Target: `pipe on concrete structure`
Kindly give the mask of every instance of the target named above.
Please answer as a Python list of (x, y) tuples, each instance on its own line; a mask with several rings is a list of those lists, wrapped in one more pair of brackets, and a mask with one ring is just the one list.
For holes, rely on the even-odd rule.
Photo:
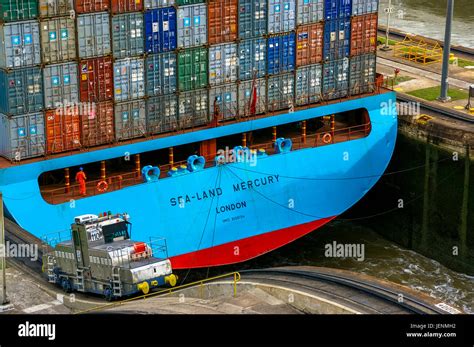
[(449, 64), (451, 41), (451, 31), (453, 14), (454, 0), (447, 0), (447, 10), (446, 17), (445, 34), (443, 52), (442, 76), (441, 79), (441, 91), (438, 100), (443, 102), (447, 102), (452, 99), (448, 96), (448, 90)]

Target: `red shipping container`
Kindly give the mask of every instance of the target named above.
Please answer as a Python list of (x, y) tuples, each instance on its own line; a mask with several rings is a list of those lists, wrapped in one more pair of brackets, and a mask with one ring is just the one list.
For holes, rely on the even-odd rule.
[(113, 62), (111, 57), (104, 57), (98, 58), (84, 60), (79, 63), (79, 86), (80, 102), (98, 102), (112, 100), (113, 96)]
[(46, 132), (47, 152), (48, 154), (68, 151), (81, 147), (81, 138), (80, 117), (78, 109), (78, 105), (74, 107), (69, 107), (61, 109), (51, 110), (46, 112)]
[(114, 142), (115, 138), (114, 111), (114, 105), (112, 101), (105, 102), (94, 104), (94, 107), (87, 112), (84, 112), (81, 116), (82, 144), (83, 146), (88, 147)]
[(237, 10), (238, 0), (210, 0), (208, 3), (208, 44), (214, 44), (234, 41), (237, 37)]
[(110, 0), (75, 0), (76, 12), (81, 13), (99, 12), (108, 10), (110, 6)]
[(113, 15), (114, 14), (129, 12), (135, 12), (142, 11), (143, 7), (143, 1), (145, 0), (111, 0), (111, 6)]
[(296, 46), (296, 65), (299, 66), (308, 65), (318, 63), (322, 61), (323, 49), (323, 37), (324, 25), (321, 23), (314, 23), (316, 24), (303, 25), (298, 27), (297, 31)]
[(351, 56), (364, 54), (368, 53), (372, 53), (376, 51), (377, 43), (377, 14), (368, 14), (361, 16), (356, 16), (352, 17), (351, 22), (351, 41), (350, 54)]

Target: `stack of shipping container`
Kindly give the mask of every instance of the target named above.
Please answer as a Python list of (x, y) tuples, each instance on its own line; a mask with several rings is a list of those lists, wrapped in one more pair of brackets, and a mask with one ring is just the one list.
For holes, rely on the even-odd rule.
[(206, 124), (217, 114), (223, 120), (292, 108), (371, 91), (374, 82), (378, 0), (206, 0), (22, 0), (0, 0), (0, 147), (1, 156), (16, 160), (99, 145)]

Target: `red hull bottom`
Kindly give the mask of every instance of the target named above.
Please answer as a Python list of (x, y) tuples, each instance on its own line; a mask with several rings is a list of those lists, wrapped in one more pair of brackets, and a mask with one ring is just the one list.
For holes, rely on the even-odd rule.
[(170, 258), (173, 269), (185, 269), (227, 265), (242, 262), (259, 256), (283, 246), (319, 228), (334, 218), (335, 216), (274, 231), (269, 232), (255, 236), (242, 239), (194, 252), (184, 254)]

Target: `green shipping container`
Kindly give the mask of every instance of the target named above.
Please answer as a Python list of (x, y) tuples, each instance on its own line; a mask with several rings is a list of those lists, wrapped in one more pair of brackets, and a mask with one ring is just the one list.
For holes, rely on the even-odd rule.
[(38, 17), (38, 0), (0, 0), (0, 21), (9, 22), (13, 21), (26, 20), (32, 19)]
[(204, 3), (207, 1), (203, 0), (177, 0), (177, 5), (180, 6), (190, 5), (195, 4)]
[(198, 48), (185, 49), (178, 54), (178, 81), (179, 79), (178, 88), (181, 91), (187, 91), (206, 87), (208, 83), (208, 49), (200, 47)]

